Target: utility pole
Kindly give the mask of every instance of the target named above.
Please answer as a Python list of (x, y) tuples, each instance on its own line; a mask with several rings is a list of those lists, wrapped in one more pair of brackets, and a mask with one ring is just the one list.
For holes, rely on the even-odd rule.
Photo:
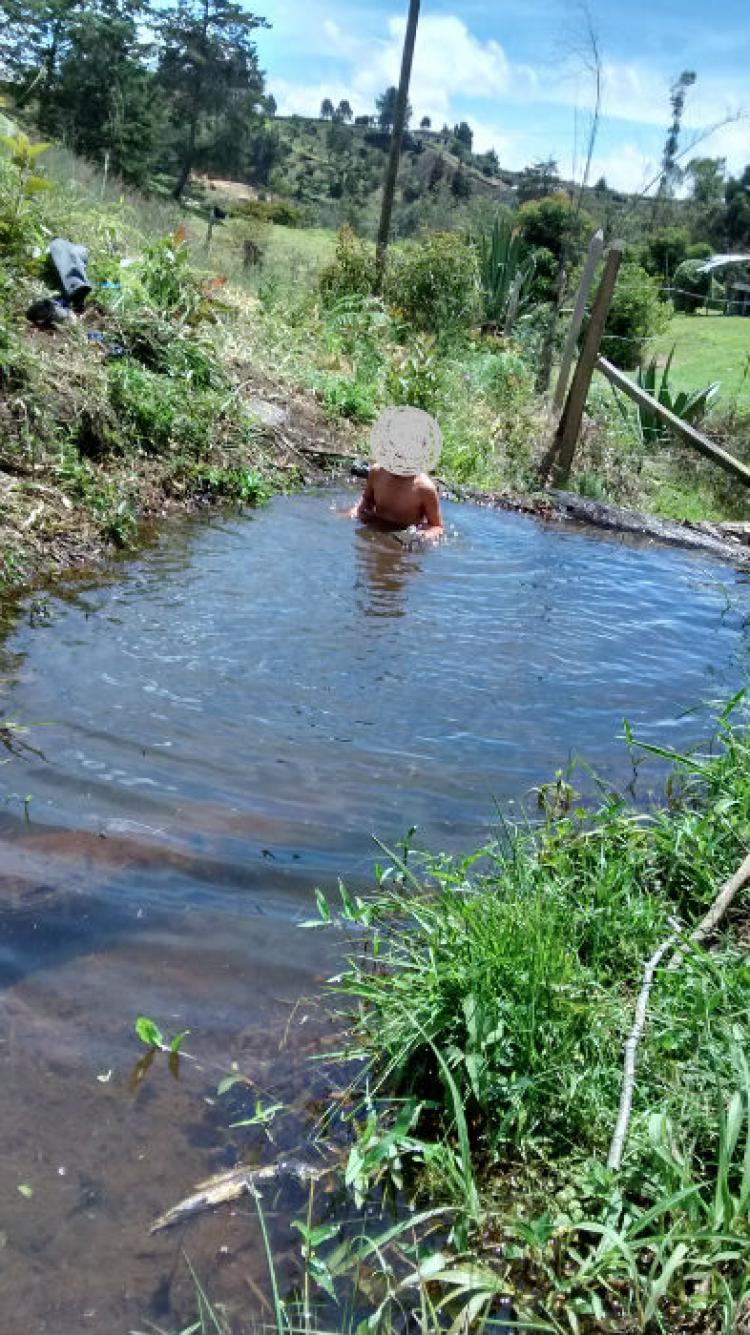
[(406, 113), (411, 72), (420, 8), (420, 0), (409, 0), (409, 8), (400, 75), (388, 161), (384, 178), (383, 195), (376, 248), (375, 293), (379, 294), (382, 289), (393, 205)]

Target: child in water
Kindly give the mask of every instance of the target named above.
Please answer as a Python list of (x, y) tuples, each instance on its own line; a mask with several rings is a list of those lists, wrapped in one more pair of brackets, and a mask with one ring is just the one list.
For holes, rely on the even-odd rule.
[(363, 495), (350, 514), (365, 523), (391, 531), (415, 528), (419, 539), (436, 540), (443, 534), (443, 526), (437, 488), (426, 472), (438, 462), (442, 443), (439, 426), (431, 416), (422, 410), (409, 407), (385, 409), (373, 427), (370, 440), (372, 459)]

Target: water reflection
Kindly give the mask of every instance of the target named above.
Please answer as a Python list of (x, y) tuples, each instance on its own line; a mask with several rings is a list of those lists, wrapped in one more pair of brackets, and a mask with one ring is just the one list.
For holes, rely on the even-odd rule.
[(354, 538), (355, 566), (355, 595), (358, 608), (365, 616), (381, 619), (401, 618), (406, 615), (408, 586), (420, 566), (422, 557), (418, 552), (407, 550), (395, 535), (357, 526)]

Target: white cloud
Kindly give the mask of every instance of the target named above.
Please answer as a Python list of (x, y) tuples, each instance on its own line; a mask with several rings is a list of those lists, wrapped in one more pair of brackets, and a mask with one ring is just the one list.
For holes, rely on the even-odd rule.
[[(417, 119), (428, 114), (436, 125), (467, 119), (475, 131), (475, 147), (481, 152), (494, 145), (504, 166), (516, 168), (537, 156), (556, 155), (563, 171), (569, 170), (573, 137), (582, 138), (581, 126), (593, 103), (593, 77), (574, 55), (552, 64), (540, 60), (536, 67), (510, 60), (499, 41), (479, 39), (458, 14), (425, 15), (419, 25), (410, 95)], [(317, 31), (310, 45), (313, 80), (302, 82), (271, 78), (270, 84), (283, 113), (317, 114), (323, 97), (350, 100), (356, 114), (373, 112), (376, 96), (398, 79), (405, 23), (402, 16), (388, 19), (385, 37), (364, 37), (362, 27), (337, 22), (328, 5), (324, 17), (311, 0), (307, 18), (311, 24), (317, 13)], [(670, 115), (669, 94), (670, 74), (646, 62), (605, 60), (603, 70), (602, 126), (607, 132), (608, 150), (596, 156), (593, 179), (602, 174), (619, 189), (640, 188), (657, 170), (644, 148), (658, 160)], [(706, 126), (715, 125), (733, 111), (744, 110), (745, 119), (718, 129), (695, 151), (727, 156), (729, 170), (738, 171), (750, 158), (750, 102), (745, 91), (714, 75), (699, 75), (696, 85), (688, 91), (684, 119), (683, 145)], [(314, 53), (324, 49), (337, 74), (325, 78)], [(621, 136), (622, 148), (610, 149), (608, 145)], [(487, 105), (487, 116), (476, 114), (483, 103)], [(578, 135), (574, 135), (575, 108), (578, 112)]]
[[(509, 63), (501, 45), (493, 40), (482, 42), (475, 37), (461, 19), (455, 16), (427, 16), (421, 20), (417, 35), (410, 95), (413, 104), (426, 114), (447, 114), (455, 94), (480, 98), (495, 97), (504, 93), (508, 85)], [(406, 22), (399, 18), (391, 18), (388, 24), (389, 38), (379, 49), (371, 50), (369, 62), (361, 66), (355, 77), (356, 84), (363, 94), (373, 96), (398, 80)]]

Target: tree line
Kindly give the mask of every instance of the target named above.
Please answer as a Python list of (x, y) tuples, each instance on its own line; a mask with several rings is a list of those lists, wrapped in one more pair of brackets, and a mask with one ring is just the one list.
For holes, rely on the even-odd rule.
[(0, 0), (0, 68), (17, 106), (33, 113), (42, 133), (66, 142), (76, 152), (104, 163), (124, 179), (141, 185), (157, 171), (172, 172), (174, 197), (181, 198), (192, 171), (208, 164), (228, 174), (266, 176), (281, 147), (269, 118), (275, 108), (258, 63), (255, 34), (268, 23), (231, 0), (181, 0), (159, 7), (142, 0)]

